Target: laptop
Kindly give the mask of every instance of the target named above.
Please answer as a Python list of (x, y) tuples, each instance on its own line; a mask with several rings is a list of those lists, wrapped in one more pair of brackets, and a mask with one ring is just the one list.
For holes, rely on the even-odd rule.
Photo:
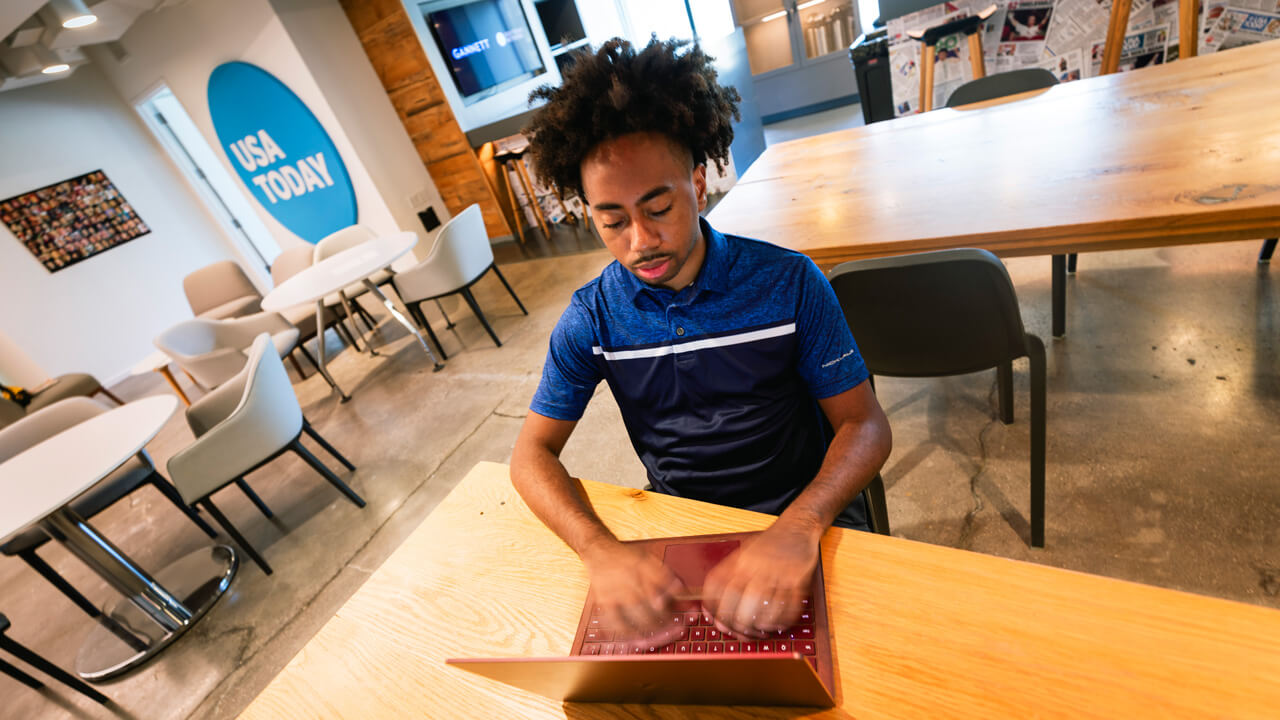
[[(445, 663), (544, 696), (569, 702), (830, 707), (835, 705), (830, 636), (822, 570), (820, 560), (798, 624), (761, 640), (725, 634), (704, 620), (698, 601), (676, 602), (671, 610), (673, 624), (681, 625), (679, 639), (665, 646), (619, 641), (594, 602), (594, 590), (589, 590), (573, 644), (567, 657), (521, 658), (450, 658)], [(659, 557), (688, 588), (702, 588), (706, 574), (756, 532), (632, 541)]]

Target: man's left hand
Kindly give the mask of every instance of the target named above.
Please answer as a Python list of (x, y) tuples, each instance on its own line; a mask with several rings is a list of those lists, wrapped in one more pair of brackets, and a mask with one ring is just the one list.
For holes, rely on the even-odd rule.
[(802, 610), (802, 600), (810, 594), (812, 576), (818, 563), (820, 535), (776, 522), (772, 527), (750, 540), (709, 572), (704, 583), (702, 603), (720, 630), (751, 637), (761, 637), (768, 632), (784, 630), (794, 625)]

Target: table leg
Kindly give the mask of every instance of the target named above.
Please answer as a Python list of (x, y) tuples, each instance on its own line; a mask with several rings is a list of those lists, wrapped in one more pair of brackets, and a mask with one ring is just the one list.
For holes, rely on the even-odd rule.
[(1052, 333), (1054, 337), (1061, 337), (1065, 335), (1065, 303), (1066, 255), (1052, 255)]
[(346, 295), (344, 291), (339, 291), (339, 296), (347, 315), (360, 339), (365, 345), (370, 355), (375, 356), (378, 354), (372, 345), (370, 339), (366, 337), (363, 330), (361, 330), (356, 318), (354, 309), (351, 302)]
[(390, 314), (416, 337), (434, 364), (433, 371), (437, 372), (445, 366), (438, 360), (417, 327), (411, 322), (397, 309), (389, 298), (367, 277), (363, 282), (374, 295), (379, 298)]
[(325, 361), (324, 318), (324, 303), (322, 299), (316, 301), (317, 352), (316, 363), (319, 373), (340, 396), (340, 402), (344, 403), (350, 400), (349, 396), (339, 387), (327, 370)]
[(232, 548), (220, 545), (197, 551), (169, 565), (154, 576), (145, 571), (67, 506), (48, 515), (43, 522), (44, 531), (58, 541), (127, 599), (107, 614), (118, 625), (129, 629), (146, 647), (139, 650), (136, 643), (123, 642), (110, 627), (94, 627), (82, 647), (77, 662), (78, 673), (87, 680), (107, 680), (141, 663), (165, 647), (189, 628), (208, 611), (229, 586), (239, 564)]
[(155, 371), (161, 374), (185, 405), (190, 406), (192, 402), (178, 384), (172, 374), (167, 365), (157, 368)]

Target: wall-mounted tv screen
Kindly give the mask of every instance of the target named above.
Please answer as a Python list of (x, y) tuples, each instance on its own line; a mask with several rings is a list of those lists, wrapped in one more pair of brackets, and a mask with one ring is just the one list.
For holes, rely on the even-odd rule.
[(470, 104), (545, 72), (544, 66), (520, 0), (465, 0), (461, 2), (443, 2), (423, 3), (420, 7), (443, 58), (449, 65), (451, 76), (465, 104)]

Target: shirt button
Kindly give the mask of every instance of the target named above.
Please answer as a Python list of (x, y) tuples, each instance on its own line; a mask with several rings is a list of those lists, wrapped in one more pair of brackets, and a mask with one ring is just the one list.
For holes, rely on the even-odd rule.
[(686, 333), (683, 327), (677, 327), (675, 332), (678, 336), (682, 336)]

